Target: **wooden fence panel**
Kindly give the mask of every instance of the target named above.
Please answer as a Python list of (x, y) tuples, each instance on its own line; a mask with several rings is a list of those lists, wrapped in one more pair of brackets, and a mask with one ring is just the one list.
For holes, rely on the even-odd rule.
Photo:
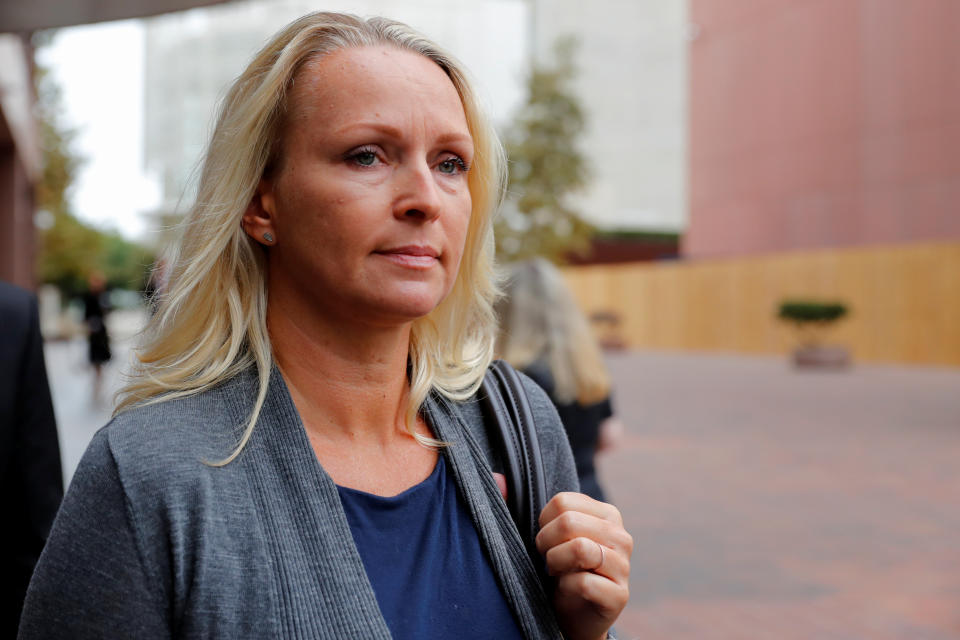
[(960, 366), (960, 242), (884, 247), (834, 249), (731, 259), (565, 268), (564, 273), (582, 307), (588, 314), (600, 311), (615, 312), (621, 320), (619, 334), (633, 348), (730, 351), (746, 353), (787, 353), (797, 341), (794, 329), (776, 318), (776, 311), (781, 301), (792, 298), (842, 301), (850, 307), (850, 315), (824, 334), (827, 342), (847, 345), (857, 360), (933, 364)]

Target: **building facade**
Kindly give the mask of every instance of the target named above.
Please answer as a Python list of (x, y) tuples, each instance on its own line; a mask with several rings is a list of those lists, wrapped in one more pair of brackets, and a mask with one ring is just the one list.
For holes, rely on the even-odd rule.
[(57, 0), (5, 0), (0, 6), (0, 226), (4, 231), (0, 236), (0, 279), (31, 289), (36, 286), (36, 266), (35, 189), (42, 172), (42, 153), (34, 111), (36, 99), (33, 83), (33, 48), (30, 43), (30, 34), (37, 30), (154, 14), (222, 1), (218, 0), (144, 0), (133, 3), (64, 3)]
[[(144, 164), (147, 172), (159, 179), (163, 201), (156, 216), (165, 221), (185, 212), (192, 203), (200, 158), (213, 126), (218, 100), (260, 47), (285, 24), (309, 12), (324, 9), (323, 3), (294, 0), (258, 0), (233, 2), (217, 7), (167, 15), (145, 21), (145, 117)], [(362, 15), (385, 15), (411, 24), (451, 50), (478, 77), (482, 97), (492, 106), (494, 118), (503, 121), (523, 98), (520, 82), (503, 73), (503, 69), (524, 67), (528, 55), (525, 47), (516, 45), (525, 39), (528, 10), (524, 2), (513, 0), (491, 2), (419, 0), (396, 4), (387, 0), (354, 0), (337, 4), (336, 8)]]
[(533, 11), (531, 38), (537, 60), (549, 62), (551, 49), (558, 36), (575, 35), (579, 44), (575, 90), (586, 111), (587, 128), (581, 147), (591, 169), (591, 184), (577, 202), (589, 221), (604, 229), (680, 232), (687, 224), (687, 73), (688, 27), (687, 2), (680, 0), (530, 0)]
[(34, 265), (35, 261), (34, 189), (41, 172), (40, 146), (33, 114), (34, 94), (32, 83), (32, 49), (26, 37), (15, 34), (0, 34), (0, 226), (4, 231), (0, 236), (0, 279), (31, 289), (35, 287)]
[[(411, 0), (403, 3), (384, 0), (355, 0), (337, 3), (336, 8), (364, 15), (385, 15), (407, 22), (452, 51), (473, 72), (497, 124), (504, 127), (525, 97), (525, 82), (532, 59), (549, 64), (552, 45), (559, 36), (575, 35), (580, 42), (577, 64), (581, 68), (574, 89), (583, 102), (589, 124), (581, 146), (591, 168), (591, 185), (576, 201), (589, 221), (604, 229), (680, 231), (686, 221), (686, 2), (674, 0), (599, 0), (588, 5), (577, 0)], [(145, 166), (160, 182), (163, 195), (160, 218), (185, 210), (192, 200), (196, 166), (209, 133), (217, 99), (257, 49), (277, 28), (306, 12), (326, 8), (320, 3), (297, 0), (249, 0), (147, 20), (146, 34)]]
[(698, 258), (756, 254), (803, 249), (922, 242), (960, 237), (960, 3), (950, 0), (902, 2), (895, 0), (814, 2), (795, 0), (759, 3), (748, 0), (691, 0), (691, 19), (697, 36), (690, 46), (690, 220), (683, 247), (685, 257)]

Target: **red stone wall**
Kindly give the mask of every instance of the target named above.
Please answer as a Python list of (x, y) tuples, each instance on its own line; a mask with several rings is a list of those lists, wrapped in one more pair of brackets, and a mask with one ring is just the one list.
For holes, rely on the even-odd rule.
[(33, 220), (34, 207), (33, 198), (33, 188), (13, 146), (1, 108), (0, 111), (0, 279), (30, 289), (35, 287), (35, 230)]
[(946, 0), (690, 0), (691, 20), (695, 27), (690, 53), (690, 222), (682, 252), (688, 257), (738, 255), (808, 248), (897, 243), (960, 237), (960, 1)]

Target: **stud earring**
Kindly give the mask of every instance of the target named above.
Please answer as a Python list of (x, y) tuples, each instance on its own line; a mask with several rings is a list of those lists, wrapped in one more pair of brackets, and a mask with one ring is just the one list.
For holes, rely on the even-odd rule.
[(271, 233), (267, 232), (265, 233), (264, 233), (262, 237), (264, 242), (268, 244), (272, 244), (274, 242), (274, 238)]

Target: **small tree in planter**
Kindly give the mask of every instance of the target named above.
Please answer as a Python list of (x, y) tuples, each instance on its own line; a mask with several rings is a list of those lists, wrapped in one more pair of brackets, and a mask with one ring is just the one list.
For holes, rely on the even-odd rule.
[(825, 328), (847, 315), (848, 309), (844, 304), (836, 302), (824, 302), (804, 300), (792, 300), (781, 303), (777, 317), (796, 325), (800, 338), (800, 343), (793, 353), (793, 361), (797, 366), (812, 367), (844, 368), (850, 365), (849, 350), (841, 346), (829, 346), (822, 344), (821, 336)]

